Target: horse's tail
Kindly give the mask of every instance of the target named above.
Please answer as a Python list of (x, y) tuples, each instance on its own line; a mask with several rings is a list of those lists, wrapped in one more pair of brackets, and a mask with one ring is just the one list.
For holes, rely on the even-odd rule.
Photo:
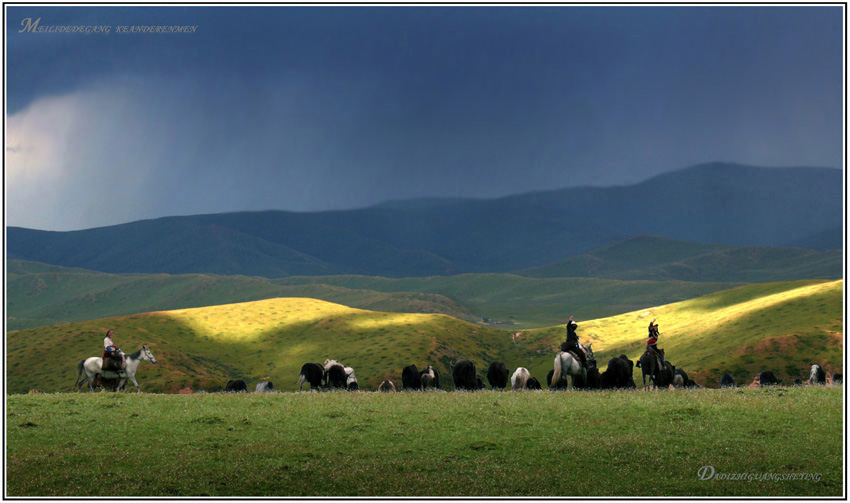
[(74, 386), (74, 390), (78, 387), (78, 383), (80, 382), (81, 377), (84, 372), (84, 364), (85, 360), (81, 359), (78, 364), (77, 369), (77, 374)]
[(561, 359), (559, 354), (554, 361), (554, 372), (552, 378), (552, 382), (553, 387), (557, 382), (558, 383), (560, 378), (562, 369), (561, 368)]

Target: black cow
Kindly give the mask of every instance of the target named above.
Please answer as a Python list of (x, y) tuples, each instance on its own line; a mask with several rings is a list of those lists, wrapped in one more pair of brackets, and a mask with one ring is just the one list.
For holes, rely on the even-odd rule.
[(309, 384), (311, 390), (316, 389), (320, 389), (324, 375), (324, 369), (321, 364), (313, 363), (306, 363), (302, 366), (300, 375), (297, 384), (299, 384), (299, 390), (302, 390), (304, 382)]
[(731, 387), (732, 388), (736, 387), (736, 383), (734, 378), (731, 374), (727, 372), (722, 375), (720, 379), (720, 387), (723, 388)]
[(542, 389), (540, 383), (536, 378), (532, 377), (526, 382), (526, 389), (531, 390), (540, 390)]
[[(580, 390), (584, 389), (591, 390), (596, 390), (601, 388), (601, 376), (597, 367), (592, 366), (587, 369), (585, 379), (581, 376), (574, 376), (572, 383), (573, 390)], [(562, 379), (562, 389), (567, 389), (566, 381)], [(547, 381), (551, 383), (551, 378), (553, 371), (547, 377)], [(551, 384), (549, 384), (549, 385), (551, 389)]]
[(759, 386), (762, 387), (766, 386), (779, 385), (781, 384), (781, 380), (777, 379), (775, 375), (772, 371), (764, 371), (759, 374)]
[(476, 375), (476, 367), (470, 360), (464, 360), (456, 363), (452, 368), (452, 374), (454, 385), (456, 390), (467, 390), (472, 391), (478, 389), (478, 382), (479, 380)]
[(633, 373), (634, 363), (625, 354), (609, 360), (607, 369), (599, 376), (600, 389), (615, 389), (636, 388), (633, 378)]
[(411, 365), (404, 368), (402, 372), (402, 385), (404, 391), (413, 390), (422, 390), (421, 374), (415, 365)]
[(247, 384), (242, 380), (231, 380), (227, 382), (224, 391), (229, 392), (247, 392)]
[(331, 389), (339, 388), (343, 389), (347, 389), (347, 378), (343, 365), (331, 365), (325, 376), (325, 387)]
[(439, 378), (439, 374), (437, 370), (430, 365), (423, 369), (420, 375), (421, 379), (422, 388), (425, 389), (432, 388), (436, 389), (440, 389)]
[(476, 385), (475, 389), (478, 390), (486, 390), (486, 387), (484, 383), (480, 377), (476, 377)]
[(833, 375), (832, 384), (834, 385), (843, 384), (843, 376), (841, 373), (837, 373)]
[(509, 371), (503, 362), (493, 362), (489, 367), (487, 375), (488, 382), (493, 390), (504, 390), (508, 382)]
[(552, 382), (552, 378), (554, 374), (554, 368), (548, 372), (547, 377), (547, 386), (550, 390), (555, 389), (568, 389), (569, 385), (566, 379), (562, 379), (558, 384), (557, 382), (553, 389)]
[(826, 374), (820, 365), (814, 363), (811, 367), (810, 375), (808, 381), (809, 385), (820, 384), (822, 385), (826, 383)]

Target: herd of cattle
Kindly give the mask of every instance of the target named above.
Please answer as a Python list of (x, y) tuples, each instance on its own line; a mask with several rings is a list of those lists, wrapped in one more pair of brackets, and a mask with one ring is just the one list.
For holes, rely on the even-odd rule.
[[(316, 363), (303, 364), (297, 383), (301, 392), (306, 383), (311, 390), (342, 390), (355, 391), (359, 389), (353, 368), (346, 366), (335, 360), (326, 360), (324, 365)], [(593, 390), (636, 389), (633, 377), (634, 363), (624, 355), (609, 360), (607, 369), (600, 374), (593, 361), (587, 371), (587, 376), (573, 376), (571, 388), (581, 390)], [(512, 374), (503, 362), (492, 362), (489, 367), (486, 376), (492, 390), (504, 390), (510, 382), (512, 391), (542, 389), (540, 382), (524, 367), (518, 367)], [(391, 380), (384, 380), (377, 389), (382, 392), (393, 392), (401, 390), (442, 390), (437, 369), (430, 365), (419, 371), (415, 364), (403, 368), (400, 390)], [(482, 379), (478, 377), (475, 364), (467, 359), (452, 365), (452, 377), (455, 390), (477, 391), (487, 389)], [(668, 370), (672, 368), (672, 375), (660, 381), (662, 389), (671, 386), (675, 388), (697, 388), (702, 387), (687, 376), (685, 371), (668, 364)], [(839, 373), (830, 376), (818, 363), (811, 366), (808, 385), (843, 384), (843, 375)], [(772, 371), (763, 371), (755, 377), (749, 387), (763, 387), (783, 384)], [(569, 389), (566, 377), (562, 377), (558, 382), (552, 383), (554, 370), (550, 370), (546, 379), (549, 390)], [(247, 384), (242, 380), (230, 380), (222, 391), (229, 392), (247, 392)], [(739, 386), (733, 376), (727, 372), (720, 377), (720, 388)], [(276, 391), (271, 381), (260, 381), (254, 390), (258, 393)], [(799, 379), (794, 379), (793, 386), (805, 384)], [(188, 388), (177, 393), (192, 393)]]
[[(301, 392), (307, 383), (310, 390), (345, 390), (354, 391), (359, 389), (354, 369), (335, 360), (326, 360), (324, 364), (310, 363), (303, 364), (297, 383)], [(586, 377), (573, 375), (572, 389), (592, 390), (635, 389), (636, 385), (633, 378), (634, 363), (625, 355), (609, 359), (607, 370), (600, 373), (594, 363), (589, 366)], [(504, 390), (509, 382), (513, 391), (542, 389), (540, 382), (524, 367), (518, 367), (512, 374), (503, 362), (492, 362), (488, 368), (486, 377), (492, 390)], [(421, 372), (415, 364), (403, 368), (400, 388), (390, 380), (384, 380), (377, 389), (383, 392), (392, 392), (402, 390), (418, 390), (441, 389), (438, 370), (429, 364)], [(456, 390), (474, 391), (488, 389), (478, 374), (475, 364), (467, 359), (452, 365), (452, 380)], [(697, 388), (702, 387), (687, 376), (685, 371), (668, 364), (669, 376), (660, 382), (662, 387), (687, 388)], [(808, 384), (841, 384), (843, 374), (835, 374), (830, 380), (820, 365), (814, 364), (812, 368)], [(772, 371), (765, 371), (757, 375), (750, 386), (766, 386), (783, 384)], [(549, 390), (569, 389), (565, 376), (555, 383), (551, 382), (555, 370), (550, 370), (546, 380)], [(247, 385), (242, 381), (229, 381), (224, 391), (247, 391)], [(737, 386), (735, 378), (726, 372), (720, 379), (720, 388)], [(271, 382), (262, 381), (257, 387), (257, 392), (273, 391)], [(801, 380), (795, 379), (794, 386), (803, 384)]]

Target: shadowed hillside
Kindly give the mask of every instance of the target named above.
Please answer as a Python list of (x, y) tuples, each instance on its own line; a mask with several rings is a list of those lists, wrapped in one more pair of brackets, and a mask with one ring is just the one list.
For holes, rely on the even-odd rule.
[(50, 232), (12, 227), (7, 229), (7, 257), (113, 273), (203, 273), (248, 275), (275, 278), (297, 275), (331, 275), (348, 274), (399, 277), (505, 272), (535, 268), (563, 261), (625, 238), (647, 234), (697, 242), (779, 247), (811, 242), (811, 247), (835, 243), (843, 225), (842, 171), (837, 169), (795, 168), (759, 168), (727, 164), (711, 164), (669, 173), (633, 186), (597, 188), (581, 187), (487, 200), (429, 200), (381, 205), (364, 209), (307, 213), (274, 211), (171, 217), (70, 232)]
[(517, 272), (524, 276), (545, 278), (564, 277), (586, 277), (628, 280), (743, 282), (752, 283), (821, 278), (826, 279), (837, 279), (843, 276), (843, 251), (839, 249), (822, 252), (799, 248), (744, 247), (740, 246), (685, 242), (651, 236), (637, 236), (552, 265)]
[(65, 268), (30, 262), (9, 260), (7, 286), (7, 325), (10, 330), (145, 312), (217, 305), (280, 297), (310, 297), (357, 308), (379, 311), (419, 313), (438, 313), (485, 325), (520, 327), (552, 325), (574, 313), (586, 318), (611, 315), (638, 308), (649, 303), (661, 304), (694, 297), (733, 286), (738, 283), (628, 282), (588, 279), (566, 279), (540, 280), (505, 274), (475, 275), (394, 280), (385, 278), (329, 276), (272, 280), (258, 277), (198, 275), (120, 275)]

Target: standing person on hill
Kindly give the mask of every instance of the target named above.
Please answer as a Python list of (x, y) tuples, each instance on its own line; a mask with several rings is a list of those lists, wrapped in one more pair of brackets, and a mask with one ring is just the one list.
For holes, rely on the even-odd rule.
[(566, 326), (567, 335), (566, 336), (566, 342), (561, 346), (562, 351), (567, 351), (575, 355), (581, 362), (582, 366), (586, 366), (586, 357), (585, 353), (581, 348), (578, 341), (578, 337), (576, 333), (577, 324), (571, 316), (569, 321)]

